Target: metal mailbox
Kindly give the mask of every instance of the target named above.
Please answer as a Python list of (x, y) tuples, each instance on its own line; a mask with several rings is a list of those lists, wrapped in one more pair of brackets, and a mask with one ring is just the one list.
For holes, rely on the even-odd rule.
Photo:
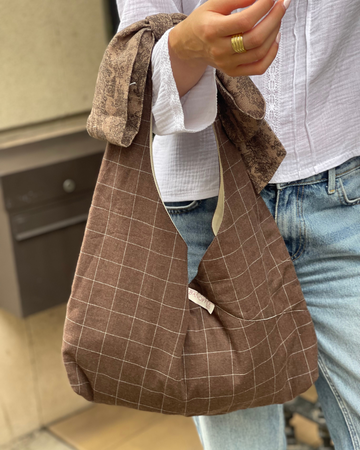
[[(0, 212), (0, 306), (21, 318), (67, 301), (69, 296), (72, 281), (93, 193), (103, 154), (104, 144), (93, 140), (83, 133), (81, 139), (78, 133), (73, 140), (68, 136), (37, 143), (43, 147), (56, 147), (56, 153), (60, 155), (61, 141), (65, 146), (82, 144), (82, 155), (50, 164), (1, 175), (2, 204)], [(91, 154), (84, 152), (85, 145), (89, 146)], [(94, 153), (94, 144), (98, 150)]]

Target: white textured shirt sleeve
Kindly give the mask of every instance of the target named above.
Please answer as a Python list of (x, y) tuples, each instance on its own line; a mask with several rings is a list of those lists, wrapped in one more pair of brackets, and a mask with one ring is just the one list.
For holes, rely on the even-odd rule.
[(216, 118), (217, 110), (217, 91), (215, 79), (215, 69), (210, 66), (208, 66), (204, 74), (197, 84), (180, 99), (172, 71), (168, 47), (168, 37), (170, 30), (168, 30), (157, 43), (154, 48), (152, 56), (153, 102), (152, 107), (154, 122), (154, 133), (158, 135), (166, 135), (180, 133), (195, 133), (203, 130), (212, 124)]
[[(217, 112), (217, 91), (215, 79), (215, 69), (209, 66), (200, 80), (191, 90), (180, 99), (172, 71), (168, 47), (168, 30), (156, 44), (152, 55), (153, 91), (153, 103), (152, 108), (154, 121), (153, 126), (154, 133), (158, 135), (167, 135), (181, 133), (194, 133), (204, 130), (214, 122)], [(181, 0), (141, 0), (141, 2), (132, 0), (116, 0), (120, 19), (120, 30), (139, 20), (143, 20), (146, 16), (161, 13), (181, 13), (190, 14), (197, 4), (197, 0), (185, 2)]]

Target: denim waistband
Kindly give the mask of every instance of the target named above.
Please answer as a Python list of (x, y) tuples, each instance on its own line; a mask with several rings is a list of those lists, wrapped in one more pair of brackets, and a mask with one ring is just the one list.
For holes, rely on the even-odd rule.
[(318, 174), (303, 179), (297, 180), (291, 182), (279, 183), (272, 183), (267, 186), (271, 187), (281, 189), (292, 186), (302, 185), (313, 184), (325, 181), (329, 181), (329, 185), (334, 185), (336, 177), (344, 175), (344, 174), (352, 171), (360, 166), (360, 156), (356, 156), (348, 160), (340, 165), (328, 170), (322, 172)]

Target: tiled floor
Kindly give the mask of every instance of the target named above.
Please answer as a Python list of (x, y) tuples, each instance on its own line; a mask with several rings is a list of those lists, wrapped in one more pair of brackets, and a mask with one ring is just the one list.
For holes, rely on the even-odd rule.
[[(105, 405), (94, 405), (79, 413), (54, 423), (45, 430), (40, 431), (8, 447), (0, 448), (0, 450), (156, 450), (203, 450), (192, 420), (181, 416), (170, 416)], [(299, 416), (294, 416), (293, 422), (298, 439), (316, 448), (320, 443), (315, 424)], [(316, 400), (316, 391), (312, 389), (303, 396), (311, 401)]]
[(22, 439), (17, 440), (16, 442), (8, 446), (0, 446), (0, 450), (75, 450), (74, 447), (70, 446), (56, 437), (52, 433), (47, 430), (40, 430)]
[[(49, 427), (54, 434), (78, 450), (193, 450), (203, 450), (200, 442), (193, 421), (189, 418), (178, 416), (169, 416), (139, 411), (125, 408), (102, 405), (97, 405), (81, 413), (56, 423)], [(294, 416), (293, 420), (298, 438), (304, 442), (315, 447), (320, 445), (316, 425), (300, 416)], [(303, 395), (310, 401), (316, 401), (316, 391), (312, 389)]]
[[(301, 442), (305, 443), (312, 446), (316, 448), (322, 444), (321, 440), (318, 433), (318, 426), (313, 422), (299, 415), (295, 414), (292, 420), (292, 425), (295, 429), (295, 435), (297, 439)], [(315, 403), (317, 400), (317, 393), (314, 385), (308, 391), (300, 396), (311, 402)]]
[(167, 450), (203, 450), (201, 445), (192, 420), (181, 416), (171, 416), (139, 411), (120, 407), (115, 407), (104, 405), (97, 405), (88, 410), (48, 427), (53, 433), (79, 450)]

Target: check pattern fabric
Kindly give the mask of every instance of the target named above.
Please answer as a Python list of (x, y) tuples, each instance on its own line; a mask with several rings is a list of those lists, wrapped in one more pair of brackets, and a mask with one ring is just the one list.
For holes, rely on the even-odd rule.
[[(126, 147), (108, 143), (95, 190), (67, 309), (62, 350), (63, 359), (72, 389), (89, 401), (124, 406), (147, 411), (188, 416), (224, 414), (232, 411), (288, 401), (311, 386), (318, 376), (316, 335), (294, 268), (275, 222), (252, 182), (240, 151), (229, 138), (219, 117), (214, 124), (224, 181), (224, 206), (222, 220), (218, 232), (199, 265), (198, 274), (189, 286), (187, 279), (187, 247), (171, 220), (159, 196), (152, 170), (150, 149), (151, 131), (151, 74), (147, 73), (140, 127), (130, 146)], [(188, 299), (188, 286), (216, 305), (212, 314)]]

